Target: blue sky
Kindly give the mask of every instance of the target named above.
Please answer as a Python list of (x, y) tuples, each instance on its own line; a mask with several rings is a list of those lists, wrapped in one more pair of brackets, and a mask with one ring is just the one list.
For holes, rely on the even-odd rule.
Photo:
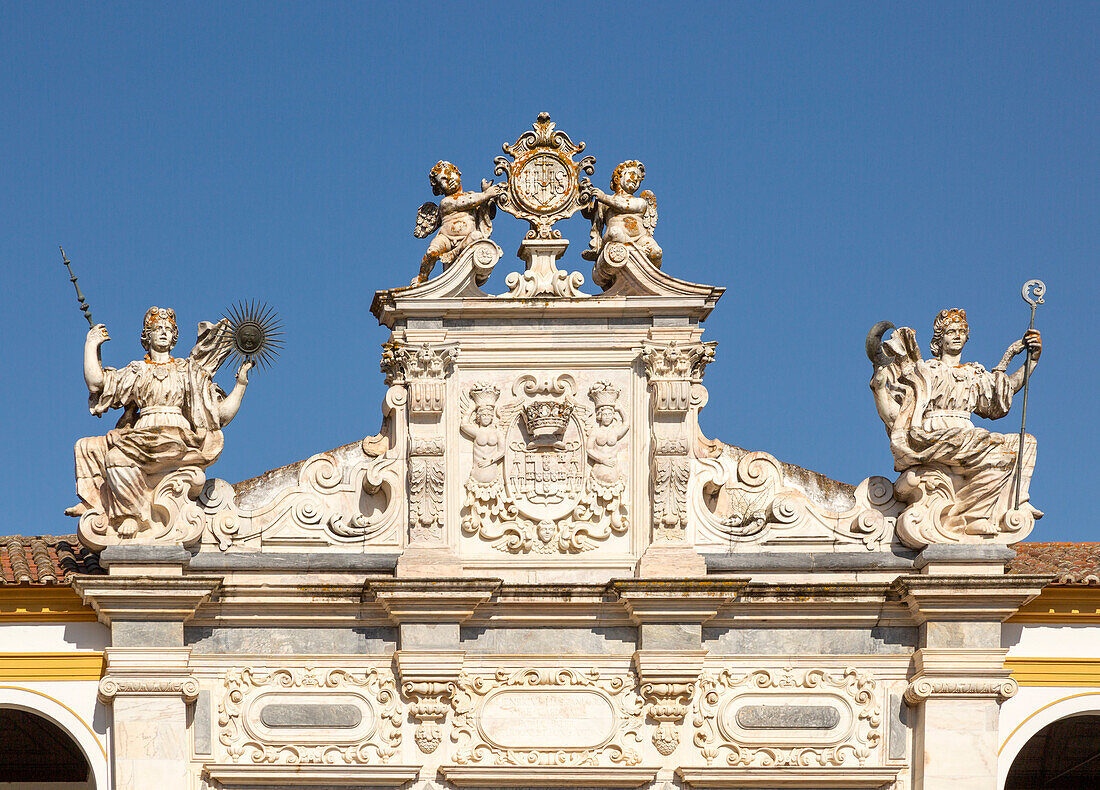
[[(880, 318), (915, 327), (923, 346), (940, 307), (966, 307), (972, 330), (965, 356), (991, 366), (1028, 323), (1019, 288), (1031, 276), (1046, 280), (1049, 295), (1037, 318), (1046, 346), (1031, 392), (1029, 427), (1040, 443), (1032, 501), (1046, 512), (1032, 540), (1095, 540), (1098, 359), (1093, 347), (1098, 279), (1100, 3), (394, 3), (22, 3), (0, 2), (0, 260), (6, 280), (1, 314), (5, 510), (0, 533), (66, 533), (76, 528), (61, 512), (73, 502), (72, 443), (114, 425), (88, 415), (80, 361), (85, 329), (56, 248), (65, 245), (96, 318), (111, 329), (104, 362), (118, 366), (138, 357), (141, 316), (151, 303), (177, 309), (183, 349), (190, 347), (194, 325), (246, 297), (276, 305), (290, 335), (278, 365), (256, 374), (212, 475), (236, 481), (376, 432), (383, 389), (377, 358), (385, 334), (368, 311), (374, 290), (408, 283), (425, 245), (412, 236), (416, 207), (430, 196), (426, 172), (439, 157), (453, 160), (472, 184), (492, 175), (492, 159), (544, 110), (596, 157), (599, 186), (622, 158), (641, 158), (660, 204), (659, 239), (667, 272), (686, 279), (728, 286), (705, 335), (721, 345), (705, 380), (712, 395), (703, 419), (705, 433), (850, 482), (893, 471), (887, 443), (871, 399), (862, 339)], [(526, 225), (504, 216), (493, 235), (508, 254), (494, 278), (501, 281)], [(587, 231), (579, 215), (561, 228), (574, 241), (565, 258), (580, 270)], [(998, 430), (1019, 430), (1018, 404)]]

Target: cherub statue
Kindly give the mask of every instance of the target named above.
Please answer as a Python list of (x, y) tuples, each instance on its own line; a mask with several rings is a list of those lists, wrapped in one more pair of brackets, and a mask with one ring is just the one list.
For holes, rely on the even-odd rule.
[(476, 241), (490, 238), (496, 207), (495, 200), (505, 192), (505, 184), (494, 185), (486, 180), (482, 180), (482, 192), (462, 192), (461, 174), (458, 168), (450, 162), (441, 160), (430, 171), (429, 178), (433, 194), (442, 197), (438, 205), (430, 201), (422, 204), (418, 210), (414, 237), (424, 238), (434, 231), (439, 231), (431, 242), (422, 260), (419, 276), (413, 280), (413, 285), (426, 282), (437, 260), (442, 261), (445, 268), (454, 262), (469, 245)]
[(868, 354), (876, 367), (870, 384), (879, 414), (889, 435), (896, 470), (902, 473), (895, 485), (898, 498), (909, 505), (898, 520), (898, 535), (918, 548), (933, 542), (977, 542), (994, 538), (999, 534), (1019, 532), (1043, 514), (1029, 504), (1027, 490), (1034, 466), (1036, 447), (1034, 437), (1025, 434), (1019, 508), (1014, 500), (1020, 435), (994, 433), (971, 423), (972, 415), (995, 420), (1008, 414), (1014, 394), (1024, 386), (1024, 367), (1009, 375), (1006, 370), (1014, 356), (1026, 351), (1033, 369), (1041, 354), (1041, 335), (1033, 329), (1009, 347), (998, 365), (989, 371), (976, 362), (963, 363), (960, 356), (970, 334), (964, 310), (947, 308), (936, 316), (930, 346), (933, 358), (922, 360), (913, 330), (906, 327), (896, 330), (885, 344), (880, 340), (892, 326), (885, 321), (874, 328), (868, 338)]
[(626, 435), (629, 430), (622, 409), (618, 406), (619, 390), (608, 382), (599, 382), (590, 388), (589, 394), (595, 405), (594, 423), (590, 427), (586, 450), (592, 464), (591, 471), (592, 479), (606, 488), (621, 482), (621, 475), (618, 464), (619, 443)]
[(657, 267), (661, 266), (662, 250), (653, 237), (658, 218), (655, 195), (649, 189), (634, 197), (645, 176), (645, 166), (638, 160), (628, 160), (618, 165), (613, 172), (611, 179), (612, 194), (608, 194), (595, 187), (587, 177), (581, 180), (581, 198), (587, 205), (582, 210), (582, 215), (592, 221), (589, 248), (581, 254), (585, 259), (596, 260), (604, 245), (614, 242), (633, 245)]
[(65, 512), (74, 517), (94, 511), (103, 514), (114, 533), (121, 538), (132, 538), (151, 525), (153, 493), (161, 479), (183, 467), (205, 468), (216, 461), (223, 447), (222, 429), (235, 417), (244, 395), (252, 362), (245, 359), (237, 370), (235, 386), (228, 395), (213, 382), (212, 375), (232, 350), (224, 340), (225, 322), (199, 324), (197, 343), (187, 358), (174, 358), (170, 354), (179, 336), (173, 309), (151, 307), (145, 315), (140, 339), (147, 355), (119, 370), (103, 367), (100, 360), (101, 345), (110, 339), (103, 323), (89, 329), (84, 350), (84, 376), (90, 394), (89, 409), (95, 416), (116, 408), (124, 410), (115, 428), (103, 436), (82, 438), (75, 444), (76, 486), (80, 502)]

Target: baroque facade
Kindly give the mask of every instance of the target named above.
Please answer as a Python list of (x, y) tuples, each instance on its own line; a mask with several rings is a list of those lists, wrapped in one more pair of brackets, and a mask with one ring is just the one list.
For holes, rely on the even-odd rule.
[[(1048, 556), (1015, 548), (1042, 514), (1027, 499), (1036, 442), (974, 428), (970, 416), (1003, 417), (1040, 356), (1041, 338), (1030, 331), (990, 370), (960, 359), (969, 328), (962, 310), (944, 310), (934, 323), (930, 360), (922, 359), (913, 330), (878, 324), (867, 339), (874, 403), (886, 429), (899, 473), (847, 485), (701, 434), (697, 418), (709, 399), (703, 376), (717, 354), (701, 329), (723, 290), (678, 279), (656, 240), (657, 202), (636, 159), (614, 167), (608, 193), (591, 183), (596, 161), (544, 114), (495, 161), (502, 182), (463, 192), (459, 168), (440, 160), (429, 176), (439, 201), (419, 207), (415, 234), (431, 240), (412, 285), (376, 292), (371, 311), (390, 332), (380, 358), (386, 385), (380, 432), (236, 485), (209, 476), (264, 346), (262, 322), (204, 324), (188, 358), (170, 357), (180, 331), (170, 310), (151, 308), (141, 337), (147, 357), (118, 370), (101, 365), (102, 326), (89, 331), (84, 368), (94, 410), (123, 409), (118, 429), (77, 444), (77, 539), (9, 540), (0, 618), (9, 635), (0, 707), (36, 714), (74, 741), (88, 765), (81, 787), (176, 790), (324, 787), (508, 788), (1000, 788), (1033, 735), (1065, 716), (1100, 709), (1100, 677), (1100, 629), (1064, 629), (1093, 622), (1100, 610), (1087, 573), (1051, 574), (1066, 547)], [(481, 290), (504, 255), (490, 236), (498, 210), (530, 224), (503, 294)], [(593, 224), (583, 258), (592, 262), (591, 278), (561, 266), (569, 243), (554, 225), (578, 211)], [(213, 387), (212, 376), (228, 357), (241, 361), (230, 393)]]

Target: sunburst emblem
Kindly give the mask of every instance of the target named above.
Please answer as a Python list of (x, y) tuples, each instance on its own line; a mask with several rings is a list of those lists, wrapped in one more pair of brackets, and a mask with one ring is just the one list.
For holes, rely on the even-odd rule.
[(284, 344), (281, 331), (282, 325), (276, 312), (265, 304), (242, 301), (229, 307), (223, 316), (226, 326), (222, 341), (227, 347), (227, 358), (232, 358), (234, 366), (246, 360), (252, 361), (265, 368), (277, 358)]

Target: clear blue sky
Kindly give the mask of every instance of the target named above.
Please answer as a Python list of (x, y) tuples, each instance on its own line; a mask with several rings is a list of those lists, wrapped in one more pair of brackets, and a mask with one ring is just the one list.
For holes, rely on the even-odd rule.
[[(641, 158), (660, 203), (659, 240), (670, 274), (729, 287), (706, 329), (721, 346), (706, 379), (712, 397), (703, 418), (705, 433), (850, 482), (893, 471), (887, 443), (869, 393), (863, 337), (877, 319), (915, 327), (924, 346), (937, 309), (965, 306), (972, 326), (967, 356), (991, 367), (1027, 324), (1020, 284), (1040, 276), (1050, 289), (1038, 317), (1046, 349), (1033, 383), (1028, 426), (1040, 443), (1032, 501), (1047, 513), (1032, 540), (1096, 540), (1097, 427), (1098, 139), (1100, 3), (392, 3), (0, 3), (0, 262), (3, 268), (3, 533), (66, 533), (76, 527), (61, 511), (73, 501), (72, 442), (114, 425), (88, 415), (80, 354), (86, 329), (56, 250), (64, 243), (97, 319), (112, 331), (104, 361), (118, 366), (140, 356), (140, 319), (149, 304), (175, 307), (186, 351), (196, 325), (240, 298), (260, 298), (278, 307), (289, 332), (287, 349), (275, 369), (257, 372), (212, 475), (236, 481), (376, 432), (383, 389), (377, 358), (385, 334), (367, 310), (374, 290), (408, 283), (426, 244), (412, 236), (416, 207), (430, 196), (426, 172), (439, 157), (456, 161), (471, 184), (491, 175), (493, 157), (544, 109), (597, 159), (597, 184), (624, 158)], [(493, 235), (508, 255), (494, 278), (500, 281), (525, 226), (505, 215)], [(563, 227), (576, 269), (587, 232), (579, 215)], [(1018, 431), (1018, 404), (999, 430)]]

